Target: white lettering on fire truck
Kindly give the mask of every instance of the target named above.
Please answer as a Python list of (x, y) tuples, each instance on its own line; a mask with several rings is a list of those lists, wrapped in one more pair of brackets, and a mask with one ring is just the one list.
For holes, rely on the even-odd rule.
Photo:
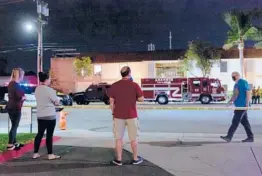
[(171, 78), (157, 78), (156, 77), (155, 82), (160, 83), (170, 83), (174, 80)]

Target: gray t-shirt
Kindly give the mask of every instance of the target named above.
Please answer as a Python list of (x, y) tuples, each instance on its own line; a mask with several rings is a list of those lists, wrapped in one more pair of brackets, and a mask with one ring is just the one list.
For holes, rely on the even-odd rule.
[(48, 120), (52, 120), (56, 119), (56, 115), (55, 104), (53, 104), (57, 101), (59, 101), (57, 96), (55, 90), (49, 87), (44, 85), (41, 85), (36, 88), (35, 93), (36, 100), (37, 106), (37, 118), (39, 119)]

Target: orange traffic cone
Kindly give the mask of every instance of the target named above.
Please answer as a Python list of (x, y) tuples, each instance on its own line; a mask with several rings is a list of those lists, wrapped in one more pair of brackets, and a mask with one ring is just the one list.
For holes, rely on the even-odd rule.
[(60, 130), (66, 130), (67, 123), (66, 118), (66, 117), (68, 114), (68, 112), (61, 111), (60, 114), (60, 121), (59, 126), (60, 124)]

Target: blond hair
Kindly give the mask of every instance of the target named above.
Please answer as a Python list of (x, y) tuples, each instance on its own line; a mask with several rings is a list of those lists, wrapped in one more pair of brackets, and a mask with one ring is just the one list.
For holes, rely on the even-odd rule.
[(24, 70), (20, 68), (14, 68), (12, 71), (11, 77), (11, 81), (20, 81), (21, 79), (24, 75)]

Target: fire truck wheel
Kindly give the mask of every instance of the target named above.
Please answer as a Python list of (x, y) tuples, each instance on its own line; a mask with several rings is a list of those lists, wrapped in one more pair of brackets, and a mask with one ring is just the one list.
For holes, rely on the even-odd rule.
[(166, 95), (159, 95), (157, 99), (157, 102), (161, 105), (169, 104), (168, 103), (168, 99)]
[(202, 95), (200, 98), (200, 102), (203, 104), (209, 104), (211, 100), (211, 97), (208, 95)]

